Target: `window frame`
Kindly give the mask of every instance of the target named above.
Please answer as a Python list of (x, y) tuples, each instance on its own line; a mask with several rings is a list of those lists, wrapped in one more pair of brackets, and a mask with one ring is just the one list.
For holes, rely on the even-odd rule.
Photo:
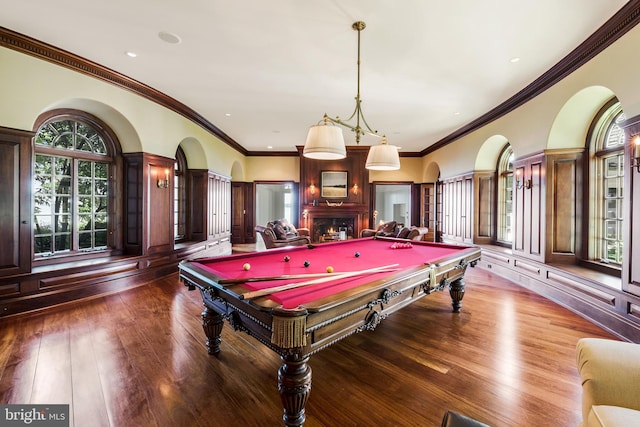
[[(585, 233), (588, 237), (586, 247), (583, 253), (587, 265), (599, 270), (617, 275), (621, 274), (624, 251), (622, 244), (623, 238), (621, 233), (618, 240), (620, 247), (620, 262), (611, 262), (602, 256), (604, 248), (605, 236), (605, 219), (604, 211), (607, 200), (604, 195), (605, 172), (604, 167), (605, 158), (618, 157), (618, 167), (621, 174), (617, 177), (620, 182), (618, 200), (622, 205), (624, 197), (625, 154), (624, 150), (625, 140), (624, 136), (618, 146), (610, 147), (605, 147), (605, 143), (611, 127), (615, 124), (618, 117), (622, 117), (622, 122), (617, 124), (620, 128), (624, 120), (624, 112), (619, 101), (614, 98), (604, 105), (596, 115), (592, 123), (587, 141), (589, 156), (589, 202), (587, 208), (587, 221), (585, 221)], [(619, 215), (617, 219), (620, 229), (622, 226), (623, 216)], [(596, 224), (596, 227), (589, 227), (589, 224)], [(621, 129), (623, 136), (625, 131)], [(621, 214), (621, 206), (618, 210)]]
[[(498, 183), (496, 191), (498, 192), (496, 200), (497, 208), (495, 237), (496, 235), (495, 243), (510, 248), (513, 244), (514, 221), (513, 214), (514, 214), (513, 197), (515, 188), (513, 167), (514, 155), (511, 145), (507, 142), (498, 156), (497, 167), (496, 165)], [(505, 239), (503, 233), (506, 216), (507, 190), (511, 192), (511, 231), (511, 240)]]
[[(70, 109), (53, 109), (42, 114), (36, 119), (33, 130), (36, 134), (45, 125), (59, 121), (69, 120), (90, 126), (99, 133), (105, 145), (107, 155), (103, 156), (84, 151), (59, 149), (35, 144), (35, 135), (34, 138), (31, 165), (35, 167), (36, 155), (40, 154), (49, 156), (70, 158), (76, 172), (78, 162), (82, 160), (98, 161), (107, 163), (107, 201), (108, 207), (106, 215), (107, 226), (106, 233), (107, 244), (105, 249), (101, 249), (86, 251), (73, 246), (70, 251), (56, 252), (41, 255), (34, 252), (35, 224), (30, 228), (31, 254), (33, 266), (55, 264), (72, 261), (117, 255), (122, 252), (122, 232), (117, 225), (122, 217), (122, 208), (117, 195), (122, 194), (122, 181), (118, 178), (122, 171), (123, 161), (119, 142), (115, 134), (102, 120), (91, 114), (80, 110)], [(72, 232), (72, 241), (75, 246), (78, 241), (79, 231), (75, 225)], [(72, 204), (78, 198), (78, 188), (75, 184), (72, 196)], [(33, 202), (30, 213), (33, 222), (36, 206)], [(77, 213), (73, 207), (70, 214), (75, 216), (73, 221), (77, 224)], [(35, 175), (31, 175), (29, 186), (33, 189)], [(78, 176), (74, 174), (72, 178), (77, 185)]]

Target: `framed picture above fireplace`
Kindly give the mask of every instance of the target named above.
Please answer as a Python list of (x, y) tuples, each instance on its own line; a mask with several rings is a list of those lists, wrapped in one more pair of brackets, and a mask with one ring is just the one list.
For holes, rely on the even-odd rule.
[(344, 198), (348, 197), (348, 171), (321, 171), (321, 197), (326, 198)]

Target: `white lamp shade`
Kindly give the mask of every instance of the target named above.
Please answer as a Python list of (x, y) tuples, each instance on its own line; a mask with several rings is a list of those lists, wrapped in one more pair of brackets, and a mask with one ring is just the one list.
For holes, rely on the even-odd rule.
[(390, 145), (386, 143), (381, 143), (381, 144), (370, 147), (365, 167), (370, 170), (396, 170), (400, 169), (400, 162), (398, 150), (398, 147), (394, 145)]
[(307, 158), (322, 160), (336, 160), (346, 158), (346, 149), (342, 132), (342, 129), (337, 126), (325, 125), (310, 126), (303, 152), (303, 156)]

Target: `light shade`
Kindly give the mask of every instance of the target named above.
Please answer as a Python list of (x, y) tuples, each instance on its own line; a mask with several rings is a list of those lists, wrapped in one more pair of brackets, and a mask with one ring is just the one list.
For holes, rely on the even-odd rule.
[(375, 145), (370, 147), (365, 166), (368, 170), (396, 170), (400, 169), (400, 162), (399, 158), (398, 147), (394, 145), (388, 145), (385, 139), (381, 144)]
[(320, 125), (311, 126), (309, 130), (303, 152), (303, 156), (307, 158), (322, 160), (336, 160), (346, 158), (346, 149), (341, 127), (324, 124), (318, 124)]

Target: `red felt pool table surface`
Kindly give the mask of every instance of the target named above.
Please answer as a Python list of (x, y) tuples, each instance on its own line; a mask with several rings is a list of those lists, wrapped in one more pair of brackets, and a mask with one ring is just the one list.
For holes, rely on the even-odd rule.
[[(222, 279), (236, 279), (317, 273), (327, 273), (327, 267), (331, 266), (335, 274), (394, 265), (400, 271), (434, 263), (441, 259), (451, 256), (468, 247), (415, 241), (410, 243), (408, 248), (394, 248), (404, 243), (391, 240), (366, 238), (308, 246), (237, 255), (221, 258), (212, 258), (195, 262), (201, 268)], [(274, 293), (268, 297), (286, 309), (291, 309), (382, 278), (395, 272), (381, 272), (361, 275)], [(258, 290), (302, 281), (306, 279), (287, 280), (279, 280), (248, 282), (243, 285), (248, 290)], [(244, 269), (245, 264), (249, 264), (249, 270)], [(310, 264), (305, 268), (305, 261)]]

